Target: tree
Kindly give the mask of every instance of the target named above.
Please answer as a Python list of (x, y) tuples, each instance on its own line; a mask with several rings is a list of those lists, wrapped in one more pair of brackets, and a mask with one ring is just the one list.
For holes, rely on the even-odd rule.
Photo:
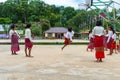
[(11, 19), (7, 18), (0, 18), (0, 24), (9, 24), (13, 21)]
[(42, 33), (42, 28), (40, 26), (32, 25), (31, 29), (32, 33), (32, 35), (36, 36), (40, 36)]
[(51, 27), (50, 24), (49, 20), (45, 19), (41, 19), (40, 22), (40, 24), (42, 28), (42, 33), (47, 30)]

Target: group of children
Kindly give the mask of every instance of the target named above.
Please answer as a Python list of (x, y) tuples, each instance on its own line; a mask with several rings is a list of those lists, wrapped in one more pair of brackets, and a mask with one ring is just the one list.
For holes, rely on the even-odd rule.
[[(108, 27), (110, 28), (106, 31), (106, 35), (104, 37), (104, 46), (106, 51), (109, 49), (111, 49), (109, 54), (107, 55), (112, 55), (113, 54), (113, 50), (114, 50), (116, 54), (118, 50), (118, 52), (120, 52), (120, 37), (117, 39), (119, 39), (118, 42), (119, 42), (117, 45), (116, 42), (117, 36), (115, 31), (112, 27)], [(88, 35), (89, 41), (89, 45), (88, 45), (86, 50), (89, 51), (90, 49), (91, 53), (94, 49), (94, 38), (92, 34), (92, 30), (89, 31), (89, 37)]]
[[(103, 27), (102, 28), (102, 23), (99, 21), (97, 21), (96, 25), (93, 29), (89, 31), (89, 40), (90, 42), (87, 48), (87, 52), (90, 48), (91, 52), (95, 47), (96, 53), (95, 55), (97, 59), (97, 62), (102, 62), (102, 58), (104, 58), (105, 57), (104, 52), (104, 50), (108, 50), (109, 48), (109, 54), (107, 55), (112, 55), (114, 50), (115, 50), (115, 53), (117, 53), (117, 51), (120, 52), (120, 41), (119, 39), (119, 44), (116, 44), (116, 40), (117, 36), (115, 31), (113, 27), (109, 27), (108, 30), (105, 31)], [(99, 24), (101, 25), (98, 25)]]
[[(90, 43), (87, 48), (87, 52), (90, 48), (91, 52), (95, 47), (95, 56), (97, 60), (97, 62), (102, 62), (102, 58), (104, 58), (105, 57), (104, 52), (105, 48), (106, 50), (109, 49), (109, 54), (107, 55), (111, 55), (113, 54), (113, 50), (115, 50), (116, 53), (116, 49), (117, 48), (119, 52), (120, 50), (120, 41), (119, 39), (119, 44), (116, 48), (116, 34), (115, 29), (114, 31), (113, 27), (109, 27), (107, 31), (105, 33), (104, 27), (102, 25), (101, 21), (97, 21), (96, 24), (96, 25), (93, 29), (89, 31), (89, 37)], [(16, 26), (14, 25), (12, 25), (11, 28), (10, 32), (9, 32), (11, 40), (11, 49), (12, 55), (17, 55), (17, 53), (16, 52), (20, 50), (18, 41), (20, 38), (20, 37), (16, 30)], [(25, 28), (26, 28), (25, 31), (25, 56), (28, 57), (34, 57), (32, 56), (31, 56), (31, 52), (33, 45), (33, 43), (31, 35), (31, 29), (30, 31), (31, 24), (27, 24)], [(73, 32), (72, 28), (68, 28), (68, 30), (66, 34), (64, 40), (64, 44), (62, 48), (61, 46), (61, 50), (62, 50), (68, 45), (72, 42), (72, 38), (74, 34), (74, 30)]]
[[(16, 52), (20, 50), (19, 45), (19, 41), (20, 37), (16, 30), (16, 25), (12, 24), (14, 25), (11, 25), (11, 29), (9, 33), (9, 34), (11, 41), (11, 54), (13, 55), (17, 55), (17, 53)], [(33, 46), (33, 44), (31, 36), (31, 29), (30, 31), (31, 24), (27, 24), (25, 27), (25, 56), (28, 57), (34, 57), (32, 56), (31, 55), (31, 50)]]
[[(14, 25), (11, 25), (11, 29), (9, 33), (9, 34), (11, 41), (11, 54), (13, 55), (17, 55), (17, 53), (16, 52), (20, 50), (19, 45), (19, 41), (20, 37), (16, 30), (16, 25), (12, 24)], [(27, 24), (25, 27), (25, 56), (28, 57), (34, 57), (32, 56), (31, 56), (31, 52), (33, 45), (33, 43), (31, 33), (31, 29), (30, 31), (31, 24)], [(72, 28), (68, 28), (68, 30), (65, 36), (64, 46), (61, 48), (62, 50), (68, 45), (72, 42), (72, 38), (74, 34), (74, 30), (73, 32)]]

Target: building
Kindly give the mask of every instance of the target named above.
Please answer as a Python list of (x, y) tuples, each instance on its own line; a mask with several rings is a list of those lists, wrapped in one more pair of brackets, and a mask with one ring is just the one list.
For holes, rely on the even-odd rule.
[(5, 33), (4, 29), (2, 25), (0, 25), (0, 39), (5, 39), (7, 35)]
[(68, 30), (66, 29), (68, 28), (60, 27), (53, 27), (51, 28), (43, 33), (45, 33), (45, 38), (50, 39), (60, 39), (64, 38), (64, 36)]
[(89, 30), (85, 30), (79, 33), (80, 37), (80, 39), (88, 39), (89, 34)]

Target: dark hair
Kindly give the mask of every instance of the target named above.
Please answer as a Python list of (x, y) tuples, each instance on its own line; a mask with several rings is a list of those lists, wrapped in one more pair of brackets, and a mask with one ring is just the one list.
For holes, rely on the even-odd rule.
[(13, 24), (9, 27), (12, 29), (13, 29), (17, 26), (14, 24)]
[(101, 21), (97, 21), (96, 24), (96, 26), (102, 26), (102, 22)]
[(113, 33), (114, 35), (115, 31), (113, 27), (109, 27), (110, 29)]
[(25, 28), (30, 28), (31, 26), (31, 24), (27, 24)]
[(92, 29), (90, 29), (89, 32), (89, 34), (92, 33)]
[(68, 28), (68, 31), (71, 32), (72, 32), (72, 28)]

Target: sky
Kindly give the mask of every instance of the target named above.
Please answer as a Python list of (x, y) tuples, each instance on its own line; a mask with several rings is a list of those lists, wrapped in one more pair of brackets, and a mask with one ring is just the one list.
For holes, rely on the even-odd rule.
[[(78, 6), (78, 4), (84, 3), (84, 5), (86, 0), (41, 0), (48, 4), (52, 5), (55, 4), (57, 6), (66, 6), (64, 7), (70, 6), (76, 8), (74, 9), (86, 8), (83, 6)], [(115, 5), (116, 8), (120, 8), (120, 5), (115, 4), (117, 5)], [(117, 2), (120, 3), (120, 0), (112, 0)], [(5, 2), (7, 0), (0, 0), (0, 2)], [(110, 1), (108, 0), (101, 0), (104, 1)], [(92, 0), (95, 1), (97, 0)]]

